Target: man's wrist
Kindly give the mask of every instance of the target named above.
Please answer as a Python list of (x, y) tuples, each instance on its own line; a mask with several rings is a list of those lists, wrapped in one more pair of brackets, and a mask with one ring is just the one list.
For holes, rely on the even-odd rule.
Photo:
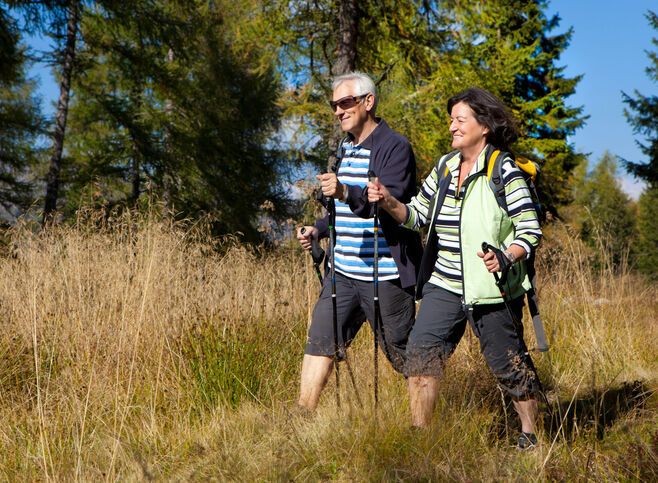
[(509, 262), (510, 264), (514, 264), (516, 262), (516, 258), (513, 253), (509, 250), (505, 250), (503, 253), (505, 257)]

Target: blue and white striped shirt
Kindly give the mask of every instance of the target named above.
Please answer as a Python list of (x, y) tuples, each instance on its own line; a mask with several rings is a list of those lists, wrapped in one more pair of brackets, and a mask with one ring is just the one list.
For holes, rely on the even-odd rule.
[[(348, 204), (336, 200), (336, 242), (335, 249), (336, 271), (348, 277), (365, 281), (374, 281), (374, 240), (373, 219), (366, 219), (359, 217), (352, 212)], [(337, 174), (339, 180), (342, 184), (355, 185), (364, 188), (367, 184), (371, 150), (348, 141), (343, 144), (343, 155)], [(379, 223), (378, 250), (378, 262), (379, 280), (392, 280), (399, 277), (397, 267), (382, 232), (381, 222)]]

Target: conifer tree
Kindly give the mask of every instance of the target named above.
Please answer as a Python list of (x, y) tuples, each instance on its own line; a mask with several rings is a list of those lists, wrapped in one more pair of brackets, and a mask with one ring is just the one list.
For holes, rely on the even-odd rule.
[[(645, 181), (652, 187), (658, 187), (658, 95), (646, 96), (636, 91), (634, 98), (622, 92), (623, 100), (629, 107), (625, 111), (626, 118), (633, 127), (634, 133), (646, 138), (646, 143), (637, 141), (641, 151), (647, 158), (649, 162), (644, 162), (629, 160), (623, 160), (628, 172)], [(658, 83), (658, 51), (648, 52), (651, 63), (646, 69), (646, 73), (652, 81)], [(658, 15), (650, 10), (646, 16), (652, 28), (658, 32)], [(658, 48), (658, 38), (653, 38), (652, 43)]]
[(34, 82), (27, 79), (25, 74), (27, 63), (24, 47), (20, 45), (20, 33), (17, 23), (1, 5), (0, 8), (0, 219), (10, 221), (20, 214), (31, 202), (34, 194), (31, 183), (35, 168), (39, 158), (39, 151), (36, 147), (38, 135), (42, 133), (42, 119), (34, 92), (35, 87)]
[(610, 152), (605, 152), (593, 171), (587, 175), (580, 188), (576, 198), (576, 204), (584, 210), (580, 213), (581, 235), (582, 239), (590, 245), (599, 256), (598, 260), (609, 261), (613, 268), (617, 268), (626, 260), (627, 255), (633, 260), (634, 248), (632, 244), (636, 234), (635, 221), (635, 212), (633, 203), (623, 190), (617, 176), (617, 167), (615, 158)]
[[(484, 87), (500, 97), (512, 110), (521, 123), (525, 136), (515, 149), (540, 160), (543, 165), (544, 190), (550, 204), (557, 205), (569, 201), (571, 172), (582, 158), (566, 140), (583, 123), (582, 109), (569, 107), (565, 101), (573, 92), (580, 77), (566, 78), (557, 63), (571, 36), (571, 31), (553, 35), (559, 23), (559, 17), (547, 18), (544, 13), (546, 1), (498, 0), (464, 2), (386, 1), (359, 1), (356, 68), (373, 74), (382, 95), (378, 113), (409, 138), (417, 155), (420, 176), (424, 177), (438, 156), (450, 150), (446, 101), (452, 95), (463, 89), (474, 85)], [(300, 129), (299, 139), (314, 139), (316, 143), (304, 152), (313, 160), (321, 160), (329, 148), (327, 144), (334, 121), (326, 105), (329, 92), (328, 80), (335, 57), (335, 33), (339, 1), (299, 2), (295, 11), (283, 17), (279, 8), (273, 13), (283, 52), (281, 69), (291, 81), (291, 87), (284, 98), (285, 113), (295, 120)]]
[(217, 220), (216, 227), (219, 232), (241, 232), (251, 239), (257, 236), (255, 225), (262, 203), (276, 207), (277, 215), (285, 215), (285, 203), (280, 181), (284, 172), (273, 145), (267, 145), (278, 122), (278, 81), (268, 58), (276, 53), (259, 45), (260, 17), (254, 13), (255, 2), (238, 3), (171, 0), (166, 2), (150, 1), (131, 6), (119, 1), (105, 3), (89, 14), (83, 28), (86, 44), (82, 57), (86, 63), (85, 73), (76, 84), (78, 98), (73, 109), (72, 154), (80, 171), (69, 193), (71, 210), (85, 197), (91, 196), (96, 203), (135, 203), (146, 190), (166, 201), (169, 207), (182, 216), (195, 216), (210, 212)]
[[(638, 203), (638, 241), (637, 246), (638, 266), (641, 271), (653, 278), (658, 278), (658, 231), (656, 222), (658, 214), (656, 202), (658, 202), (658, 95), (646, 96), (636, 91), (634, 98), (623, 93), (623, 100), (628, 106), (625, 114), (635, 133), (642, 136), (647, 141), (637, 141), (641, 151), (647, 158), (647, 162), (624, 160), (624, 164), (629, 173), (645, 181), (647, 186)], [(651, 64), (645, 71), (650, 79), (658, 84), (658, 51), (652, 51), (648, 54)], [(658, 32), (658, 16), (654, 11), (649, 11), (646, 16), (652, 28)], [(658, 38), (653, 38), (651, 43), (658, 48)]]

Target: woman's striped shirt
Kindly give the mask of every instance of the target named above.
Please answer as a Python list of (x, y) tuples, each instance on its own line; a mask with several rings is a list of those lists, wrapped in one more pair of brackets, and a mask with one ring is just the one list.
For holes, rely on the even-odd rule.
[[(457, 153), (445, 163), (451, 174), (451, 181), (443, 204), (438, 211), (435, 226), (438, 237), (438, 254), (433, 273), (429, 282), (460, 295), (463, 291), (463, 277), (461, 263), (461, 248), (459, 236), (459, 226), (460, 212), (464, 194), (463, 189), (467, 182), (462, 183), (462, 192), (459, 197), (455, 196), (459, 175), (461, 155)], [(508, 157), (503, 161), (502, 168), (503, 180), (509, 216), (515, 228), (515, 237), (512, 243), (522, 246), (528, 255), (538, 245), (541, 234), (539, 223), (530, 192), (521, 172), (512, 159)], [(404, 224), (407, 228), (418, 229), (428, 223), (430, 200), (437, 190), (438, 182), (438, 170), (434, 169), (424, 182), (419, 192), (408, 205), (408, 217)], [(472, 176), (485, 168), (487, 147), (484, 148), (468, 176)]]

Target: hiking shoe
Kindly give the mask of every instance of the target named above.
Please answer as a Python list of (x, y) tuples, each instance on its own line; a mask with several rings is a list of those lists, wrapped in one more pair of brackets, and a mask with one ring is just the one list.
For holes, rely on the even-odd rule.
[(534, 433), (530, 433), (522, 432), (518, 439), (517, 446), (519, 450), (525, 451), (534, 449), (537, 445), (537, 438)]

